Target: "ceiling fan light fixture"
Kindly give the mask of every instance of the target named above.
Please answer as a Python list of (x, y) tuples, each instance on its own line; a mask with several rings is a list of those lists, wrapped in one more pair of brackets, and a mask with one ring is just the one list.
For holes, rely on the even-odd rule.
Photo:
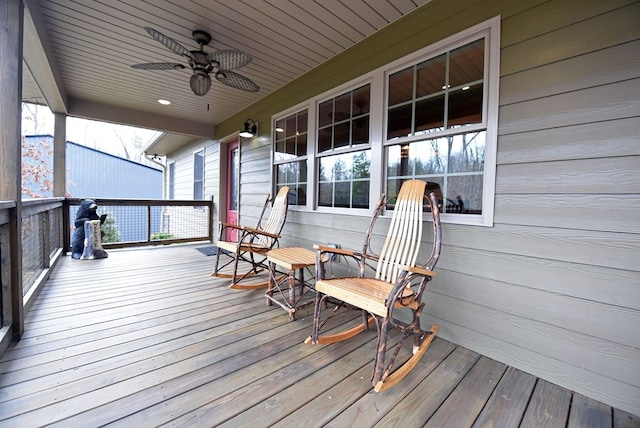
[(195, 95), (202, 96), (206, 95), (210, 89), (211, 85), (211, 79), (207, 72), (199, 69), (195, 69), (193, 74), (190, 79), (190, 85), (192, 90)]
[[(208, 32), (201, 30), (195, 30), (191, 33), (193, 38), (199, 45), (199, 50), (189, 50), (173, 39), (150, 27), (144, 27), (145, 31), (154, 39), (173, 52), (186, 58), (188, 65), (193, 71), (190, 81), (191, 90), (195, 95), (204, 96), (210, 90), (211, 84), (210, 74), (214, 74), (216, 80), (227, 86), (249, 92), (258, 92), (261, 88), (250, 79), (231, 70), (245, 66), (252, 61), (251, 55), (240, 51), (232, 50), (221, 50), (209, 53), (204, 50), (204, 46), (209, 44), (212, 39)], [(183, 64), (166, 62), (159, 63), (148, 63), (132, 64), (131, 68), (146, 70), (181, 70), (186, 68)]]
[(257, 123), (251, 119), (247, 119), (244, 123), (244, 127), (243, 129), (239, 134), (240, 137), (247, 138), (254, 138), (257, 134)]

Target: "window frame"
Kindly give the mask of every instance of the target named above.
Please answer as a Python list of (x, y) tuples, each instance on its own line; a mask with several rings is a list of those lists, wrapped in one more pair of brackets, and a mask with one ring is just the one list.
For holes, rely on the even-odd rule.
[(167, 169), (168, 169), (168, 199), (172, 200), (175, 199), (175, 175), (176, 163), (174, 160), (173, 162), (169, 162)]
[[(362, 211), (368, 213), (375, 204), (379, 195), (372, 201), (372, 193), (371, 189), (374, 178), (373, 155), (374, 148), (372, 132), (374, 127), (372, 122), (372, 112), (373, 104), (371, 100), (375, 99), (372, 93), (373, 89), (373, 82), (370, 76), (364, 76), (341, 86), (315, 99), (314, 103), (315, 111), (313, 126), (316, 136), (312, 142), (314, 171), (313, 182), (313, 186), (315, 190), (313, 205), (316, 211), (324, 212), (351, 213)], [(355, 91), (367, 85), (369, 86), (369, 111), (368, 115), (369, 137), (369, 142), (357, 145), (349, 145), (328, 151), (318, 152), (318, 141), (320, 105), (325, 102)], [(320, 182), (319, 177), (321, 159), (327, 157), (337, 156), (345, 154), (363, 152), (369, 150), (370, 168), (370, 174), (368, 182), (369, 186), (369, 206), (365, 208), (357, 207), (320, 206), (318, 202)], [(357, 180), (351, 179), (351, 183), (362, 180)], [(334, 121), (331, 126), (335, 125)], [(351, 116), (350, 120), (354, 120)]]
[[(386, 149), (390, 145), (395, 145), (402, 141), (410, 142), (425, 139), (425, 135), (398, 138), (391, 141), (386, 140), (387, 131), (388, 77), (395, 72), (427, 60), (481, 38), (485, 37), (484, 84), (482, 112), (482, 123), (463, 126), (464, 132), (485, 131), (486, 137), (482, 192), (482, 214), (442, 213), (441, 222), (448, 223), (493, 227), (494, 217), (495, 183), (497, 156), (500, 63), (500, 16), (496, 16), (438, 41), (309, 99), (277, 114), (272, 116), (272, 148), (271, 155), (272, 183), (276, 183), (276, 169), (278, 164), (275, 160), (275, 122), (300, 110), (308, 109), (307, 155), (307, 205), (292, 205), (289, 209), (306, 211), (368, 216), (382, 192), (386, 191), (387, 173)], [(318, 106), (323, 102), (360, 87), (370, 83), (369, 144), (356, 146), (358, 151), (370, 149), (370, 172), (369, 209), (318, 206), (319, 162), (320, 157), (353, 151), (352, 147), (329, 153), (317, 153)], [(427, 135), (431, 138), (460, 134), (460, 128), (451, 128), (433, 135)], [(306, 157), (301, 155), (298, 160)], [(429, 215), (424, 216), (428, 221)]]
[[(484, 226), (492, 227), (494, 220), (495, 182), (497, 159), (497, 148), (500, 58), (500, 17), (497, 16), (446, 38), (440, 41), (397, 60), (385, 66), (384, 78), (385, 84), (382, 144), (386, 153), (387, 146), (430, 139), (442, 138), (460, 134), (478, 131), (486, 131), (485, 155), (482, 187), (483, 191), (482, 208), (482, 214), (441, 213), (441, 221), (448, 223)], [(485, 37), (484, 76), (485, 91), (483, 91), (482, 122), (477, 124), (466, 125), (462, 128), (450, 128), (427, 135), (417, 135), (397, 138), (387, 141), (386, 136), (388, 121), (387, 111), (389, 96), (387, 92), (389, 76), (398, 71), (448, 52), (477, 40)], [(387, 179), (385, 167), (381, 180), (386, 183)], [(387, 165), (386, 155), (383, 164)]]
[[(310, 178), (310, 172), (308, 158), (312, 156), (313, 150), (310, 150), (310, 135), (314, 135), (315, 140), (315, 132), (308, 128), (311, 121), (309, 117), (310, 114), (308, 105), (302, 104), (289, 109), (276, 116), (273, 116), (271, 120), (272, 137), (271, 164), (272, 172), (273, 194), (277, 194), (279, 190), (278, 175), (278, 166), (294, 162), (306, 162), (307, 168), (307, 179), (305, 183), (306, 187), (306, 202), (304, 205), (298, 204), (289, 204), (289, 209), (305, 209), (309, 204), (310, 195), (316, 194), (310, 189), (314, 187), (313, 182)], [(278, 140), (276, 124), (280, 121), (284, 120), (288, 117), (302, 113), (305, 109), (307, 112), (307, 133), (306, 152), (287, 159), (276, 159), (276, 147)], [(287, 185), (286, 182), (281, 185)], [(295, 184), (300, 184), (300, 181)]]
[[(204, 200), (205, 196), (204, 192), (205, 190), (205, 150), (206, 149), (202, 148), (193, 152), (193, 199), (195, 200)], [(196, 160), (199, 155), (202, 160), (202, 177), (200, 178), (196, 177), (197, 171), (196, 164)], [(202, 196), (200, 199), (196, 199), (196, 187), (199, 183)]]

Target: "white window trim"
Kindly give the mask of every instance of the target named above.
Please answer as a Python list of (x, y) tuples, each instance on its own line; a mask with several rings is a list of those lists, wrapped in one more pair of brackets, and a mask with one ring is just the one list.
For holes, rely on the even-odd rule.
[(313, 211), (315, 207), (316, 188), (314, 179), (315, 175), (315, 164), (314, 160), (315, 148), (313, 147), (316, 137), (316, 128), (311, 128), (311, 124), (316, 122), (311, 118), (315, 118), (316, 112), (315, 104), (306, 101), (279, 113), (271, 117), (271, 137), (270, 166), (271, 170), (270, 179), (270, 185), (273, 195), (277, 193), (275, 188), (277, 185), (277, 175), (275, 166), (282, 163), (287, 163), (287, 161), (275, 161), (275, 146), (276, 142), (275, 135), (275, 127), (276, 121), (301, 111), (307, 109), (308, 118), (307, 141), (307, 151), (306, 155), (297, 157), (295, 160), (306, 160), (307, 164), (307, 205), (289, 205), (288, 209), (296, 211)]
[[(370, 144), (358, 146), (357, 149), (350, 147), (336, 150), (329, 153), (317, 154), (316, 149), (316, 134), (318, 127), (318, 106), (322, 103), (345, 93), (359, 88), (368, 84), (370, 85), (370, 100), (381, 99), (374, 96), (373, 89), (374, 83), (381, 74), (379, 72), (373, 71), (351, 81), (330, 90), (315, 98), (313, 102), (314, 110), (313, 122), (314, 140), (312, 140), (310, 145), (313, 152), (311, 157), (314, 168), (313, 184), (314, 190), (314, 198), (312, 201), (314, 211), (341, 214), (369, 216), (371, 210), (375, 205), (380, 196), (380, 182), (375, 178), (381, 165), (381, 160), (377, 159), (378, 163), (374, 164), (374, 155), (376, 143), (373, 137), (373, 132), (377, 129), (374, 123), (372, 110), (376, 103), (370, 103), (369, 122), (369, 127)], [(348, 208), (319, 206), (315, 197), (317, 192), (318, 184), (315, 173), (318, 169), (319, 159), (322, 157), (365, 150), (369, 149), (371, 154), (369, 193), (369, 208)], [(373, 192), (373, 187), (378, 189), (377, 193)], [(377, 103), (376, 108), (383, 103)]]
[[(496, 16), (387, 64), (308, 100), (272, 116), (272, 130), (276, 120), (306, 108), (308, 112), (307, 157), (307, 206), (290, 206), (294, 210), (368, 216), (384, 189), (386, 177), (386, 169), (383, 164), (385, 157), (385, 132), (387, 125), (386, 107), (388, 98), (386, 82), (389, 74), (414, 64), (427, 56), (432, 57), (481, 37), (486, 37), (485, 66), (485, 100), (483, 100), (483, 124), (475, 127), (486, 129), (485, 164), (483, 175), (483, 203), (481, 215), (443, 213), (440, 220), (445, 223), (484, 226), (493, 227), (494, 216), (495, 184), (497, 157), (497, 137), (498, 129), (501, 17)], [(383, 100), (383, 102), (370, 102), (370, 138), (371, 164), (369, 209), (349, 208), (319, 207), (316, 200), (318, 183), (316, 179), (318, 156), (316, 152), (317, 108), (320, 103), (348, 91), (370, 83), (370, 100)], [(275, 141), (272, 137), (271, 166), (271, 182), (275, 183), (274, 155)], [(474, 126), (464, 128), (472, 131)]]
[[(176, 161), (172, 161), (167, 164), (167, 172), (168, 190), (167, 188), (168, 197), (167, 199), (171, 200), (175, 199), (175, 177), (176, 165)], [(173, 175), (173, 179), (172, 179), (171, 175)], [(171, 172), (173, 169), (173, 174)]]
[(193, 151), (192, 154), (193, 181), (192, 194), (193, 199), (195, 200), (195, 163), (196, 155), (202, 153), (202, 161), (203, 165), (202, 172), (202, 200), (206, 199), (205, 198), (205, 179), (206, 175), (205, 171), (206, 163), (206, 152), (205, 147), (201, 147), (198, 149)]

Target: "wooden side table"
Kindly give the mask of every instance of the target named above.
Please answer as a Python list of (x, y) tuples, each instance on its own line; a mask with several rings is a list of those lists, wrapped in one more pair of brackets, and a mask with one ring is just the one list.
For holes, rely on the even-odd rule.
[[(288, 312), (290, 321), (295, 320), (295, 312), (300, 309), (306, 306), (314, 303), (314, 299), (302, 301), (305, 296), (310, 292), (315, 293), (312, 282), (305, 282), (304, 275), (305, 270), (315, 266), (316, 258), (315, 252), (311, 250), (299, 247), (286, 247), (270, 250), (267, 254), (267, 259), (269, 263), (269, 283), (267, 291), (265, 294), (267, 305), (277, 304)], [(278, 266), (286, 276), (279, 276)], [(296, 280), (296, 270), (298, 274), (298, 278)], [(315, 277), (315, 271), (312, 276)]]

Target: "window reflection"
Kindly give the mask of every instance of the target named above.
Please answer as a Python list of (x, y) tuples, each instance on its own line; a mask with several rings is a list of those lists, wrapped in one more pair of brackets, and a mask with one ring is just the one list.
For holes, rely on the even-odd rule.
[(484, 37), (473, 42), (423, 62), (391, 74), (388, 82), (387, 139), (427, 134), (467, 125), (483, 123), (484, 71)]
[(289, 205), (306, 205), (307, 183), (307, 166), (306, 162), (307, 148), (308, 111), (306, 109), (275, 121), (274, 132), (274, 154), (276, 182), (276, 191), (285, 185), (289, 187)]
[(321, 103), (318, 107), (318, 153), (324, 153), (335, 149), (346, 148), (356, 145), (369, 143), (370, 84), (361, 87)]
[[(317, 152), (324, 155), (319, 159), (318, 186), (318, 205), (328, 207), (369, 208), (370, 150), (362, 150), (362, 146), (368, 146), (370, 142), (370, 85), (368, 84), (320, 103), (318, 107), (318, 115)], [(333, 150), (339, 154), (332, 155)]]
[(318, 202), (319, 206), (334, 207), (363, 208), (368, 208), (370, 173), (370, 150), (366, 150), (355, 153), (348, 153), (320, 158), (319, 167), (319, 193)]
[(482, 195), (486, 131), (480, 131), (439, 138), (423, 140), (408, 143), (392, 145), (387, 147), (387, 194), (391, 196), (395, 195), (403, 181), (414, 178), (420, 179), (432, 183), (442, 207), (442, 212), (448, 213), (477, 214), (482, 214)]
[(307, 179), (307, 166), (306, 161), (295, 161), (297, 162), (292, 162), (280, 164), (277, 167), (277, 175), (276, 180), (278, 189), (286, 185), (290, 188), (288, 196), (289, 204), (296, 205), (305, 205), (307, 191), (306, 187)]

